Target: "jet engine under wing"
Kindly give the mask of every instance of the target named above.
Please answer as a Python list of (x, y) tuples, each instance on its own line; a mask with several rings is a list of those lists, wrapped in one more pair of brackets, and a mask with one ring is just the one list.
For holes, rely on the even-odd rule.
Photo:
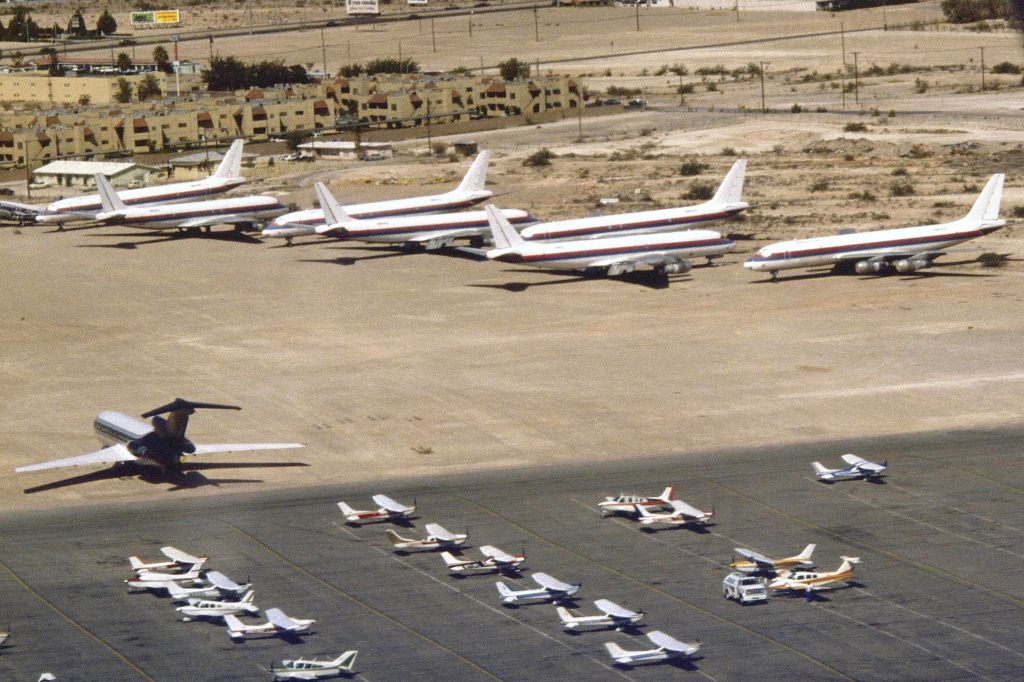
[(305, 445), (297, 443), (254, 443), (252, 444), (200, 444), (195, 446), (195, 451), (190, 454), (197, 455), (216, 453), (237, 452), (301, 448)]
[(482, 234), (481, 228), (464, 228), (441, 231), (437, 231), (428, 233), (424, 233), (410, 237), (406, 242), (410, 244), (423, 246), (426, 250), (432, 250), (445, 245), (452, 240), (457, 238), (478, 236)]
[(190, 219), (179, 223), (178, 227), (185, 229), (204, 227), (211, 227), (219, 225), (229, 225), (248, 224), (258, 222), (251, 214), (229, 214), (227, 215), (206, 216)]
[(941, 256), (945, 255), (946, 251), (920, 251), (916, 252), (903, 247), (882, 247), (875, 249), (870, 249), (838, 254), (834, 257), (836, 261), (863, 260), (872, 260), (876, 259), (886, 261), (902, 258), (913, 260), (932, 260)]
[(117, 444), (95, 452), (16, 468), (17, 473), (76, 466), (135, 461), (137, 457), (130, 453), (125, 445)]
[(589, 267), (596, 268), (607, 268), (610, 275), (627, 273), (640, 268), (654, 269), (663, 266), (680, 262), (680, 258), (661, 253), (648, 253), (635, 256), (617, 256), (598, 260), (590, 263)]

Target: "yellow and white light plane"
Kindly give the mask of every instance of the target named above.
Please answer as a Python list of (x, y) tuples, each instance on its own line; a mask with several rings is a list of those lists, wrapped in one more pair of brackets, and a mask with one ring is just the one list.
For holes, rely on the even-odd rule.
[(783, 571), (768, 584), (769, 588), (778, 591), (803, 591), (808, 593), (826, 589), (835, 589), (835, 583), (849, 581), (854, 572), (854, 564), (861, 562), (858, 557), (844, 557), (842, 563), (835, 571), (828, 572), (790, 571)]
[[(237, 406), (195, 402), (177, 398), (172, 402), (142, 414), (142, 418), (152, 418), (151, 425), (117, 411), (103, 411), (94, 419), (94, 433), (105, 447), (98, 451), (82, 455), (17, 467), (15, 472), (22, 473), (55, 468), (107, 464), (119, 465), (134, 464), (158, 468), (170, 475), (180, 474), (182, 465), (189, 456), (218, 453), (301, 448), (305, 445), (294, 443), (194, 444), (184, 436), (190, 415), (198, 409), (242, 409)], [(166, 419), (160, 415), (168, 414)]]
[(800, 566), (813, 567), (815, 563), (810, 559), (816, 546), (815, 544), (808, 544), (800, 554), (790, 557), (779, 559), (773, 559), (753, 550), (742, 548), (735, 548), (734, 552), (745, 558), (731, 563), (730, 568), (736, 571), (750, 574), (755, 573), (768, 573), (779, 572)]

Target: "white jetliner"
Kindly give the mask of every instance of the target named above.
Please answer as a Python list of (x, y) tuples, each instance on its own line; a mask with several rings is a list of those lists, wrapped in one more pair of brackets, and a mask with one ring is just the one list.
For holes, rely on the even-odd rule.
[(468, 534), (451, 533), (437, 523), (428, 523), (425, 527), (428, 535), (425, 539), (407, 538), (401, 536), (393, 530), (384, 531), (395, 552), (402, 553), (416, 551), (429, 551), (439, 549), (458, 547), (464, 544), (468, 538)]
[(554, 242), (525, 241), (497, 208), (489, 204), (487, 210), (495, 248), (486, 252), (487, 259), (548, 269), (604, 271), (608, 276), (622, 275), (639, 269), (650, 269), (663, 274), (686, 273), (693, 267), (687, 258), (698, 257), (713, 257), (731, 250), (735, 242), (723, 238), (717, 231), (697, 230)]
[(828, 469), (815, 460), (812, 464), (819, 482), (831, 483), (838, 480), (859, 479), (876, 482), (883, 478), (887, 469), (887, 461), (879, 464), (866, 460), (853, 454), (848, 453), (841, 456), (844, 461), (851, 466), (841, 469)]
[(171, 561), (153, 562), (144, 562), (137, 556), (130, 556), (129, 561), (133, 570), (137, 573), (144, 571), (177, 570), (184, 572), (193, 568), (198, 569), (207, 561), (207, 557), (196, 557), (171, 546), (165, 546), (160, 551)]
[[(492, 192), (485, 188), (487, 169), (490, 157), (490, 151), (482, 151), (475, 159), (459, 186), (455, 189), (443, 194), (350, 205), (343, 208), (350, 217), (366, 219), (426, 213), (448, 212), (465, 208), (481, 202), (492, 196)], [(316, 235), (316, 227), (327, 224), (323, 209), (307, 209), (286, 214), (277, 218), (262, 231), (263, 236), (271, 238), (284, 238), (289, 245), (295, 236)]]
[(239, 620), (237, 616), (228, 614), (223, 616), (231, 640), (239, 640), (251, 637), (291, 636), (311, 633), (311, 627), (316, 621), (312, 619), (293, 619), (277, 608), (266, 609), (267, 623), (248, 625)]
[(120, 225), (144, 229), (159, 230), (172, 229), (197, 231), (202, 228), (209, 229), (217, 225), (232, 225), (239, 229), (249, 226), (261, 225), (267, 221), (286, 212), (288, 207), (275, 197), (261, 195), (215, 199), (175, 204), (165, 204), (130, 207), (123, 203), (104, 176), (96, 174), (96, 183), (101, 199), (103, 210), (95, 215), (95, 221), (108, 225)]
[(837, 570), (831, 572), (787, 571), (780, 572), (779, 576), (769, 582), (768, 587), (778, 591), (804, 591), (808, 593), (821, 590), (835, 588), (837, 582), (845, 582), (852, 578), (854, 571), (854, 564), (859, 563), (860, 559), (856, 557), (845, 557)]
[(549, 601), (558, 602), (568, 598), (577, 593), (582, 585), (578, 584), (570, 584), (560, 581), (545, 573), (539, 572), (530, 576), (539, 587), (520, 590), (513, 590), (500, 580), (495, 583), (504, 606), (511, 606), (527, 602), (545, 602)]
[(907, 273), (931, 267), (935, 258), (944, 254), (943, 249), (989, 234), (1005, 226), (1007, 222), (998, 218), (1004, 177), (1002, 173), (991, 177), (970, 211), (964, 218), (948, 223), (778, 242), (762, 248), (743, 265), (752, 270), (769, 272), (775, 281), (779, 270), (827, 265), (836, 266), (851, 263), (857, 274), (879, 274), (893, 271)]
[(715, 513), (714, 508), (710, 511), (702, 511), (680, 500), (671, 500), (671, 511), (663, 513), (651, 513), (644, 507), (637, 504), (636, 509), (639, 516), (639, 521), (645, 529), (651, 529), (655, 526), (678, 526), (707, 524)]
[(447, 551), (440, 553), (451, 575), (456, 577), (499, 572), (509, 574), (516, 574), (523, 570), (523, 565), (526, 559), (526, 555), (512, 555), (493, 546), (485, 545), (478, 548), (485, 558), (478, 560), (467, 560), (457, 558)]
[(635, 612), (624, 608), (607, 599), (599, 599), (593, 602), (603, 614), (592, 616), (580, 616), (566, 608), (561, 606), (556, 607), (563, 629), (569, 631), (577, 631), (585, 629), (602, 629), (613, 628), (620, 631), (634, 628), (641, 623), (644, 617), (644, 612)]
[[(420, 247), (426, 250), (434, 250), (450, 246), (457, 238), (478, 238), (491, 235), (486, 211), (474, 211), (459, 213), (438, 213), (366, 219), (353, 219), (338, 202), (322, 182), (317, 182), (314, 187), (327, 223), (314, 228), (318, 234), (367, 242), (379, 242), (393, 244), (401, 244), (407, 248)], [(505, 218), (512, 224), (533, 222), (533, 218), (525, 211), (515, 209), (501, 210)]]
[(745, 559), (731, 562), (730, 568), (736, 571), (749, 574), (764, 573), (772, 573), (793, 568), (797, 566), (814, 566), (811, 556), (816, 548), (816, 544), (808, 544), (801, 553), (795, 556), (779, 559), (773, 559), (753, 550), (742, 548), (735, 548), (735, 552)]
[(674, 493), (674, 486), (667, 486), (659, 497), (651, 497), (628, 494), (620, 494), (614, 497), (608, 496), (598, 504), (603, 516), (618, 514), (637, 515), (637, 506), (641, 506), (650, 511), (658, 511), (671, 509), (671, 500)]
[(17, 221), (18, 225), (23, 225), (28, 222), (32, 222), (36, 220), (36, 216), (43, 210), (43, 207), (36, 205), (4, 200), (0, 200), (0, 218)]
[[(129, 463), (160, 468), (167, 473), (180, 473), (181, 465), (188, 456), (219, 453), (300, 448), (305, 446), (297, 443), (199, 444), (194, 444), (184, 436), (190, 416), (198, 409), (242, 409), (236, 406), (196, 402), (176, 398), (175, 401), (144, 413), (143, 418), (152, 417), (151, 425), (119, 412), (103, 411), (94, 420), (94, 432), (105, 447), (97, 452), (35, 464), (17, 467), (16, 472), (21, 473), (47, 469), (88, 465), (110, 464), (121, 465)], [(168, 419), (158, 416), (169, 413)]]
[(237, 595), (249, 591), (252, 586), (252, 583), (238, 584), (230, 579), (222, 573), (218, 571), (211, 570), (207, 572), (205, 577), (208, 582), (219, 590), (221, 594), (232, 594)]
[[(749, 208), (749, 204), (741, 200), (746, 160), (737, 160), (721, 184), (712, 199), (699, 205), (584, 218), (543, 223), (527, 227), (520, 234), (527, 240), (579, 239), (631, 234), (639, 234), (672, 231), (696, 224), (725, 219)], [(708, 255), (712, 259), (720, 254)]]
[(227, 615), (236, 615), (241, 613), (256, 614), (260, 611), (254, 602), (255, 591), (250, 590), (239, 601), (232, 601), (197, 599), (193, 598), (188, 600), (188, 604), (175, 609), (184, 616), (182, 620), (186, 622), (199, 618), (217, 619)]
[[(234, 141), (214, 173), (203, 180), (167, 184), (160, 186), (125, 190), (116, 194), (124, 205), (133, 206), (152, 204), (166, 204), (199, 199), (225, 192), (244, 183), (245, 179), (240, 176), (240, 166), (244, 141), (240, 139)], [(43, 223), (56, 223), (62, 226), (68, 222), (95, 220), (98, 213), (104, 210), (99, 193), (57, 200), (44, 208), (37, 207), (36, 221)]]
[(626, 650), (613, 642), (605, 642), (605, 647), (616, 665), (629, 666), (648, 663), (659, 662), (674, 658), (691, 657), (697, 654), (702, 646), (699, 642), (691, 643), (682, 642), (661, 631), (653, 631), (646, 634), (647, 638), (655, 645), (656, 649), (642, 650)]
[(354, 664), (358, 651), (350, 650), (333, 660), (307, 659), (283, 660), (280, 665), (272, 666), (270, 670), (276, 680), (314, 680), (352, 673)]
[(415, 499), (412, 506), (402, 505), (384, 494), (376, 494), (371, 499), (380, 507), (375, 510), (358, 510), (354, 509), (344, 502), (338, 502), (337, 505), (344, 515), (348, 523), (358, 525), (375, 522), (386, 522), (414, 518), (416, 507)]

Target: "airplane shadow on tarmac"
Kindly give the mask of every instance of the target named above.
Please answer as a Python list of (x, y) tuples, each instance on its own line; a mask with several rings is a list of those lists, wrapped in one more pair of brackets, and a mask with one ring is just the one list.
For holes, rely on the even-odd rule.
[[(692, 277), (688, 276), (675, 277), (671, 278), (666, 274), (649, 271), (633, 272), (613, 277), (607, 277), (602, 274), (582, 274), (576, 271), (547, 270), (548, 273), (563, 275), (562, 279), (553, 279), (537, 282), (511, 282), (504, 284), (471, 284), (470, 287), (483, 288), (501, 289), (511, 292), (521, 292), (534, 287), (592, 281), (598, 279), (607, 279), (636, 285), (656, 290), (667, 289), (671, 282), (683, 282), (692, 281)], [(506, 270), (506, 272), (530, 273), (537, 274), (536, 270), (520, 270)]]
[[(197, 239), (227, 241), (251, 244), (263, 244), (262, 240), (248, 234), (232, 231), (216, 231), (208, 233), (194, 234), (175, 232), (165, 234), (156, 238), (145, 238), (132, 241), (123, 241), (115, 243), (97, 244), (83, 244), (77, 246), (80, 248), (101, 248), (130, 250), (144, 245), (179, 241), (185, 239)], [(143, 233), (113, 233), (90, 235), (101, 238), (136, 237), (146, 237)]]
[(472, 260), (481, 260), (478, 255), (464, 251), (457, 247), (445, 247), (429, 251), (421, 248), (404, 248), (399, 245), (389, 246), (370, 246), (364, 247), (347, 245), (343, 246), (327, 247), (336, 250), (341, 249), (368, 252), (372, 255), (358, 256), (340, 256), (335, 258), (317, 259), (300, 259), (299, 262), (333, 264), (349, 266), (357, 264), (362, 261), (419, 254), (443, 255), (448, 257)]
[(309, 464), (298, 462), (268, 462), (266, 463), (198, 463), (186, 465), (181, 473), (173, 474), (166, 474), (154, 468), (129, 464), (125, 464), (80, 475), (25, 489), (24, 494), (32, 494), (65, 487), (99, 481), (137, 476), (143, 481), (150, 483), (173, 483), (166, 491), (170, 492), (210, 485), (214, 486), (236, 483), (261, 483), (263, 479), (225, 478), (208, 478), (199, 470), (225, 469), (260, 468), (305, 467)]

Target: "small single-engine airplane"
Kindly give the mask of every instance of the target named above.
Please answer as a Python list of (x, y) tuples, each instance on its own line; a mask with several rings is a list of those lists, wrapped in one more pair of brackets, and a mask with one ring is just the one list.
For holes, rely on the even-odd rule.
[[(242, 409), (236, 406), (194, 402), (176, 397), (175, 401), (144, 413), (143, 418), (152, 418), (151, 426), (121, 412), (103, 411), (94, 420), (94, 432), (105, 448), (88, 454), (18, 467), (14, 470), (19, 473), (55, 468), (103, 464), (123, 465), (130, 463), (155, 467), (170, 475), (178, 475), (188, 455), (300, 448), (305, 446), (298, 443), (198, 444), (194, 444), (184, 436), (190, 416), (198, 409)], [(170, 414), (165, 420), (162, 414)]]
[(488, 259), (506, 263), (558, 270), (576, 270), (605, 273), (609, 278), (640, 270), (651, 270), (660, 275), (681, 274), (691, 271), (692, 265), (688, 258), (699, 257), (713, 259), (733, 249), (735, 244), (732, 240), (724, 239), (720, 233), (708, 230), (694, 230), (617, 236), (594, 239), (580, 239), (547, 242), (540, 240), (526, 241), (492, 204), (485, 206), (488, 216), (494, 248), (485, 252)]
[[(225, 192), (244, 183), (245, 179), (240, 176), (240, 167), (244, 140), (238, 139), (233, 142), (216, 170), (209, 177), (199, 180), (126, 190), (117, 192), (118, 199), (127, 206), (155, 205), (195, 200)], [(45, 207), (33, 207), (36, 221), (42, 223), (57, 223), (62, 229), (65, 222), (94, 221), (97, 214), (103, 210), (101, 198), (97, 193), (58, 200)]]
[(843, 469), (828, 469), (819, 462), (815, 461), (812, 465), (819, 481), (829, 483), (846, 479), (862, 479), (873, 482), (878, 482), (884, 476), (887, 469), (887, 461), (879, 464), (866, 460), (853, 454), (844, 454), (841, 458), (850, 466)]
[(584, 629), (600, 629), (613, 628), (619, 631), (636, 628), (642, 621), (644, 617), (644, 612), (636, 612), (626, 609), (607, 599), (599, 599), (594, 601), (594, 605), (601, 611), (602, 615), (588, 616), (581, 616), (562, 606), (557, 606), (556, 610), (562, 622), (563, 629), (570, 631), (578, 631)]
[(265, 612), (268, 619), (266, 623), (251, 625), (243, 623), (237, 616), (228, 614), (223, 616), (227, 627), (228, 634), (233, 641), (253, 637), (293, 636), (312, 633), (311, 627), (316, 621), (312, 619), (295, 619), (288, 616), (281, 610), (277, 608), (270, 608)]
[(837, 582), (848, 582), (854, 572), (854, 564), (861, 562), (858, 557), (844, 557), (842, 563), (836, 571), (826, 572), (792, 571), (783, 571), (768, 584), (769, 588), (778, 591), (803, 591), (807, 593), (827, 589), (834, 589)]
[(167, 584), (189, 583), (193, 585), (201, 585), (204, 581), (204, 572), (196, 567), (184, 573), (162, 573), (151, 571), (141, 571), (133, 577), (124, 580), (130, 591), (160, 591), (167, 590)]
[(659, 497), (652, 497), (621, 493), (615, 497), (608, 496), (598, 504), (603, 516), (607, 516), (615, 514), (624, 514), (632, 516), (637, 515), (637, 506), (642, 506), (649, 511), (659, 511), (671, 509), (671, 501), (674, 490), (674, 486), (667, 486)]
[(238, 584), (219, 571), (212, 570), (207, 572), (205, 576), (206, 580), (219, 590), (221, 594), (227, 595), (232, 594), (237, 595), (248, 591), (252, 588), (252, 583)]
[(538, 224), (525, 229), (520, 233), (525, 240), (544, 240), (594, 238), (631, 234), (654, 233), (680, 229), (700, 223), (726, 219), (748, 208), (749, 204), (741, 200), (746, 161), (741, 159), (735, 162), (711, 200), (698, 205), (564, 220)]
[(513, 590), (500, 580), (495, 583), (501, 598), (503, 605), (512, 606), (526, 602), (543, 602), (552, 601), (556, 603), (571, 597), (579, 591), (581, 584), (570, 584), (560, 581), (545, 573), (539, 572), (530, 576), (539, 587), (520, 590)]
[(187, 605), (177, 607), (176, 611), (183, 615), (182, 620), (186, 622), (199, 618), (208, 618), (212, 619), (221, 618), (226, 615), (236, 615), (242, 613), (257, 614), (259, 609), (254, 602), (255, 591), (250, 590), (238, 601), (230, 601), (190, 598)]
[(4, 631), (0, 631), (0, 644), (3, 644), (10, 635), (10, 632)]
[(942, 256), (947, 248), (994, 232), (1007, 224), (999, 215), (1004, 174), (995, 174), (990, 179), (966, 216), (949, 223), (863, 232), (854, 232), (828, 236), (784, 241), (765, 246), (743, 264), (747, 269), (769, 272), (773, 281), (777, 279), (777, 271), (793, 268), (803, 268), (826, 265), (851, 267), (858, 274), (910, 273), (932, 267), (936, 258)]
[(428, 523), (425, 527), (428, 535), (425, 539), (407, 538), (401, 536), (393, 530), (390, 529), (384, 532), (395, 551), (401, 553), (416, 551), (428, 551), (462, 546), (468, 538), (468, 534), (451, 533), (437, 523)]
[(526, 555), (512, 555), (493, 546), (485, 545), (478, 548), (485, 558), (476, 560), (459, 559), (446, 551), (441, 554), (450, 574), (456, 577), (490, 573), (518, 574), (523, 569), (523, 565), (526, 559)]
[(307, 659), (283, 660), (280, 665), (275, 665), (270, 668), (275, 680), (313, 680), (347, 674), (352, 674), (358, 650), (345, 651), (335, 660)]
[(215, 587), (209, 584), (194, 586), (196, 587), (183, 587), (173, 582), (169, 581), (164, 583), (164, 587), (171, 598), (172, 601), (177, 603), (186, 602), (195, 599), (217, 599), (222, 596), (220, 591)]
[(144, 562), (137, 556), (130, 556), (129, 561), (136, 574), (143, 571), (176, 570), (183, 572), (193, 569), (199, 569), (207, 561), (207, 557), (196, 557), (172, 546), (165, 546), (160, 551), (171, 560), (159, 562)]
[(661, 631), (652, 631), (645, 635), (656, 647), (655, 649), (643, 650), (626, 650), (613, 642), (605, 642), (605, 647), (616, 665), (627, 666), (664, 661), (672, 658), (693, 657), (700, 651), (701, 642), (688, 643), (680, 641)]
[(385, 522), (410, 519), (414, 517), (416, 506), (415, 499), (412, 506), (407, 506), (399, 503), (384, 494), (376, 494), (371, 499), (380, 507), (375, 510), (358, 510), (354, 509), (344, 502), (338, 502), (337, 505), (344, 515), (349, 524), (358, 525), (375, 522)]
[[(318, 234), (344, 239), (400, 245), (406, 248), (421, 248), (429, 251), (451, 246), (456, 239), (472, 239), (482, 242), (482, 237), (491, 235), (486, 211), (425, 214), (365, 219), (354, 218), (346, 212), (322, 182), (316, 182), (315, 190), (326, 219), (326, 224), (315, 228)], [(517, 209), (503, 209), (502, 214), (512, 224), (535, 222), (528, 212)]]
[(714, 508), (710, 511), (702, 511), (680, 500), (670, 500), (671, 511), (663, 513), (651, 513), (643, 506), (639, 505), (635, 507), (639, 517), (639, 521), (644, 529), (652, 529), (656, 526), (678, 526), (707, 524), (715, 513)]
[[(343, 208), (351, 217), (363, 219), (454, 211), (474, 205), (492, 196), (492, 192), (485, 188), (490, 152), (485, 150), (480, 152), (473, 162), (458, 187), (442, 194), (348, 205)], [(279, 216), (261, 232), (264, 237), (275, 238), (284, 238), (290, 246), (293, 237), (316, 234), (316, 227), (327, 224), (323, 209), (306, 209)]]
[(782, 559), (773, 559), (753, 550), (742, 548), (735, 548), (735, 552), (745, 558), (731, 563), (730, 568), (736, 571), (749, 574), (764, 573), (771, 573), (790, 569), (796, 566), (805, 566), (812, 567), (816, 564), (810, 559), (816, 546), (812, 543), (806, 546), (800, 554)]

